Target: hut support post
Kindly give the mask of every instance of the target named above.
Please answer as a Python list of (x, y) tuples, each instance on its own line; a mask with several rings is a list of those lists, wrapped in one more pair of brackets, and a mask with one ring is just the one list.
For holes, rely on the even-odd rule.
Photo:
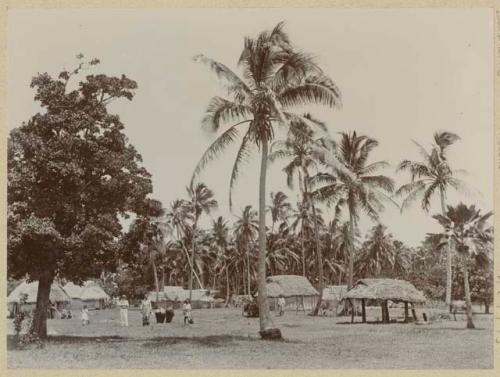
[(418, 319), (417, 318), (416, 312), (414, 304), (412, 304), (412, 309), (411, 309), (413, 317), (415, 322), (417, 322)]
[(365, 303), (365, 299), (363, 299), (361, 300), (362, 306), (362, 323), (366, 323), (366, 312)]
[(389, 323), (390, 321), (388, 306), (387, 300), (385, 300), (381, 303), (382, 315), (382, 322), (385, 323)]
[(404, 304), (404, 321), (405, 323), (409, 322), (409, 313), (408, 302), (405, 301)]
[(350, 300), (351, 306), (351, 323), (354, 323), (354, 317), (355, 313), (354, 300)]

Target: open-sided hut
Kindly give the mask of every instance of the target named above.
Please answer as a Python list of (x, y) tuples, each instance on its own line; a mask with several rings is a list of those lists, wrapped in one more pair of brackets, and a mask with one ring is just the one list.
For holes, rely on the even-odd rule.
[(296, 310), (302, 309), (303, 310), (311, 310), (315, 307), (319, 293), (305, 277), (296, 275), (279, 275), (275, 276), (271, 276), (266, 279), (267, 294), (269, 298), (276, 299), (281, 296), (285, 297), (286, 306), (295, 305)]
[(344, 299), (351, 300), (360, 300), (362, 304), (362, 321), (366, 323), (366, 315), (365, 304), (367, 300), (373, 300), (381, 303), (382, 311), (382, 321), (386, 323), (390, 322), (388, 305), (388, 301), (404, 303), (405, 309), (405, 321), (409, 320), (408, 310), (408, 306), (411, 302), (413, 315), (416, 320), (416, 316), (414, 304), (422, 303), (426, 301), (425, 297), (422, 292), (418, 291), (412, 284), (404, 280), (388, 279), (361, 279), (355, 283), (353, 287), (345, 294)]
[[(22, 310), (27, 311), (34, 310), (36, 306), (38, 287), (38, 280), (30, 283), (23, 281), (8, 295), (7, 300), (8, 308), (11, 314), (14, 315), (19, 311), (22, 304)], [(68, 307), (71, 301), (71, 297), (66, 292), (58, 283), (54, 282), (51, 287), (49, 299), (51, 303), (55, 308), (57, 310), (63, 309)]]

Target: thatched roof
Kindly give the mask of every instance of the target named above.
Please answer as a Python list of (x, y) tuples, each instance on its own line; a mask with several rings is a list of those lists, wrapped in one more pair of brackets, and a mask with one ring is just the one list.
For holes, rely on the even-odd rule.
[(344, 297), (344, 296), (347, 292), (347, 285), (331, 285), (333, 286), (328, 286), (323, 289), (323, 294), (322, 299), (326, 301), (341, 301)]
[[(296, 275), (278, 275), (276, 276), (271, 276), (266, 279), (268, 290), (268, 297), (279, 297), (279, 295), (283, 295), (284, 297), (303, 296), (313, 296), (318, 295), (317, 291), (305, 277)], [(274, 285), (279, 286), (280, 290)], [(278, 294), (275, 296), (272, 294)]]
[[(23, 281), (20, 285), (13, 290), (7, 298), (7, 303), (19, 303), (22, 296), (25, 295), (26, 297), (26, 303), (36, 303), (37, 298), (38, 286), (38, 280), (30, 283)], [(59, 284), (54, 282), (51, 287), (50, 295), (49, 298), (51, 302), (70, 302), (71, 298), (66, 292)]]
[(98, 300), (109, 300), (110, 298), (109, 296), (100, 286), (96, 284), (92, 284), (85, 287), (82, 292), (79, 298), (83, 301)]
[(418, 291), (412, 284), (404, 280), (388, 279), (361, 279), (355, 283), (353, 287), (345, 294), (344, 298), (351, 299), (373, 299), (380, 300), (405, 301), (415, 303), (421, 303), (426, 301), (425, 297), (422, 292)]
[(84, 289), (84, 286), (82, 286), (72, 283), (74, 282), (69, 282), (64, 285), (64, 289), (68, 295), (72, 298), (76, 298), (76, 299), (80, 298), (81, 294)]

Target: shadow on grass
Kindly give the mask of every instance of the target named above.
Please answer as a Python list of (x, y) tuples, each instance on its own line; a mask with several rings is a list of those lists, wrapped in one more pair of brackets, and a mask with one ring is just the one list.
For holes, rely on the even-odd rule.
[[(262, 340), (258, 337), (247, 337), (239, 335), (210, 335), (212, 336), (190, 337), (165, 337), (143, 338), (135, 338), (116, 336), (49, 336), (46, 341), (46, 345), (52, 344), (57, 345), (80, 345), (96, 343), (100, 344), (112, 343), (141, 342), (143, 347), (150, 348), (166, 347), (181, 344), (186, 344), (210, 347), (215, 348), (221, 347), (234, 346), (236, 342), (268, 342)], [(9, 335), (7, 338), (7, 350), (19, 350), (15, 337)], [(294, 340), (283, 340), (278, 343), (302, 343), (302, 342)], [(276, 343), (274, 340), (272, 343)]]

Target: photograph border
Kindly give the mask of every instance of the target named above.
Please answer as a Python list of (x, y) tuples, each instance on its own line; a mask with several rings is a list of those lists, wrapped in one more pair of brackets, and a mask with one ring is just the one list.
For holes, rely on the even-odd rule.
[[(500, 140), (500, 0), (398, 0), (358, 0), (346, 1), (310, 0), (269, 0), (265, 1), (253, 0), (91, 0), (5, 0), (0, 3), (0, 122), (0, 134), (2, 138), (0, 146), (0, 159), (3, 171), (0, 176), (1, 190), (0, 210), (6, 215), (7, 192), (7, 141), (8, 129), (6, 124), (7, 70), (7, 10), (25, 8), (36, 9), (119, 8), (138, 9), (201, 8), (359, 8), (491, 8), (494, 21), (494, 56), (495, 62), (493, 75), (495, 80), (494, 91), (495, 110), (494, 145), (494, 208), (494, 224), (496, 229), (500, 229), (500, 215), (497, 211), (500, 204), (500, 168), (499, 164)], [(500, 375), (500, 246), (499, 236), (495, 236), (495, 256), (494, 315), (494, 369), (476, 370), (401, 370), (391, 369), (363, 370), (359, 369), (311, 370), (256, 370), (238, 369), (234, 370), (200, 369), (185, 370), (171, 369), (57, 369), (8, 369), (6, 349), (6, 320), (0, 323), (0, 376), (45, 376), (49, 377), (64, 376), (164, 376), (166, 372), (170, 376), (269, 376), (328, 376), (334, 374), (338, 376), (450, 376), (489, 376)], [(7, 275), (6, 258), (6, 216), (0, 218), (0, 233), (1, 255), (5, 263), (0, 263), (0, 271), (4, 278), (0, 280), (0, 289), (5, 293), (0, 300), (0, 309), (5, 314), (6, 306), (6, 279)]]

